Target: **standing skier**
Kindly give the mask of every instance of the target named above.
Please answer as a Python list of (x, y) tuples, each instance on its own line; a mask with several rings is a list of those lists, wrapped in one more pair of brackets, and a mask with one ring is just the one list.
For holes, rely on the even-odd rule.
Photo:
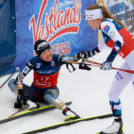
[[(109, 55), (106, 60), (103, 64), (101, 68), (103, 70), (110, 70), (112, 66), (112, 63), (117, 55), (117, 54), (121, 56), (125, 61), (121, 68), (127, 69), (134, 70), (134, 38), (126, 29), (121, 22), (112, 17), (112, 16), (104, 6), (100, 6), (96, 4), (89, 6), (85, 11), (85, 12), (84, 16), (87, 21), (89, 26), (91, 26), (93, 30), (98, 29), (102, 30), (101, 31), (102, 35), (97, 47), (94, 49), (90, 51), (82, 51), (78, 54), (77, 55), (77, 59), (79, 59), (83, 57), (86, 58), (92, 57), (94, 55), (100, 52), (105, 45), (106, 45), (112, 49), (111, 53)], [(124, 89), (127, 84), (132, 80), (133, 85), (134, 87), (134, 74), (118, 71), (115, 76), (114, 80), (111, 86), (109, 93), (109, 99), (112, 112), (114, 117), (114, 121), (112, 125), (106, 129), (102, 130), (101, 134), (122, 134), (123, 132), (122, 113), (121, 106), (121, 102), (119, 98), (119, 97), (121, 93)]]
[[(18, 94), (17, 101), (14, 106), (17, 108), (21, 108), (23, 106), (27, 105), (27, 103), (34, 104), (36, 103), (30, 103), (31, 101), (34, 102), (45, 101), (49, 103), (50, 104), (52, 104), (60, 110), (61, 110), (64, 115), (66, 115), (68, 120), (70, 119), (74, 119), (79, 118), (79, 116), (73, 112), (70, 108), (66, 106), (66, 104), (58, 99), (59, 93), (59, 91), (57, 85), (57, 80), (58, 78), (61, 65), (65, 64), (66, 62), (66, 60), (75, 60), (75, 58), (73, 57), (66, 57), (61, 55), (61, 56), (53, 54), (49, 43), (45, 40), (39, 40), (35, 43), (34, 48), (35, 52), (36, 50), (37, 56), (34, 57), (29, 61), (18, 75), (16, 79), (11, 79), (8, 84), (12, 92), (16, 93)], [(33, 69), (34, 71), (34, 75), (33, 82), (31, 86), (29, 86), (23, 83), (23, 81), (24, 77)]]

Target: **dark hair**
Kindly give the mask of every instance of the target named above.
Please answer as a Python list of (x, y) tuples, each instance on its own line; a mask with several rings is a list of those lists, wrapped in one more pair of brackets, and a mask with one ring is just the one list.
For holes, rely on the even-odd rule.
[(105, 6), (103, 6), (96, 4), (94, 4), (90, 6), (85, 10), (89, 10), (98, 9), (100, 8), (105, 19), (106, 18), (111, 18), (112, 19), (122, 26), (125, 27), (120, 21), (114, 18)]

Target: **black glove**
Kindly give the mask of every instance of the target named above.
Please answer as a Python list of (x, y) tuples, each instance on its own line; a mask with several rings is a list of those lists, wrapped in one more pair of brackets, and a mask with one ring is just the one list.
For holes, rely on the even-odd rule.
[(92, 69), (89, 67), (84, 63), (80, 63), (79, 65), (79, 69), (90, 71)]
[(22, 108), (22, 106), (27, 104), (27, 100), (28, 100), (26, 96), (25, 97), (23, 89), (19, 89), (18, 92), (17, 101), (14, 105), (15, 108)]
[(76, 55), (75, 58), (77, 60), (82, 59), (80, 58), (84, 58), (88, 59), (89, 57), (89, 55), (87, 51), (82, 51)]

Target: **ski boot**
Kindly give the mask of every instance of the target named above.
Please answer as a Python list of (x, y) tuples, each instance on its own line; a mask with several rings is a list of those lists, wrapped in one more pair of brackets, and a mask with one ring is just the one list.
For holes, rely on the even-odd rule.
[(76, 120), (74, 119), (79, 119), (81, 117), (78, 115), (68, 107), (65, 107), (62, 112), (65, 116), (68, 116), (64, 119), (65, 123), (67, 121)]
[(32, 100), (28, 100), (27, 103), (27, 108), (28, 110), (32, 110), (36, 109), (40, 107), (40, 105), (36, 103), (31, 101)]
[(99, 133), (96, 134), (123, 134), (123, 123), (121, 118), (118, 118), (117, 120), (116, 118), (112, 125), (107, 128), (103, 130)]

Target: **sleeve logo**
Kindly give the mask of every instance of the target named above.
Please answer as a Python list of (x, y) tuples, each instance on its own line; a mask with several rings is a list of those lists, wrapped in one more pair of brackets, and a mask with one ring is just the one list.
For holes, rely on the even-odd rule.
[(103, 29), (107, 34), (110, 29), (110, 27), (111, 26), (107, 25), (106, 26), (105, 25)]

